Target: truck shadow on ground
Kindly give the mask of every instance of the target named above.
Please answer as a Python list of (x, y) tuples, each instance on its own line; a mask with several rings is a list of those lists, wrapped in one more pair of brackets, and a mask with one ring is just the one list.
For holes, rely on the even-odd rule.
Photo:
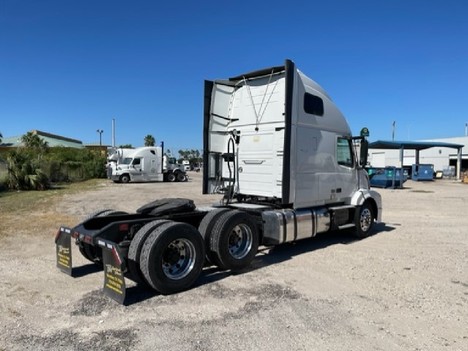
[(281, 263), (289, 260), (296, 256), (315, 251), (327, 248), (327, 247), (340, 244), (347, 245), (367, 239), (380, 234), (393, 231), (395, 227), (386, 225), (385, 223), (380, 223), (375, 225), (375, 231), (367, 238), (363, 239), (359, 239), (353, 236), (352, 230), (336, 231), (328, 233), (319, 234), (315, 237), (271, 247), (261, 247), (251, 265), (240, 272), (220, 271), (216, 267), (212, 267), (205, 269), (201, 277), (199, 278), (197, 286), (208, 284), (218, 281), (230, 275), (236, 274), (242, 274), (254, 271), (272, 265)]
[[(206, 266), (203, 270), (201, 275), (195, 284), (191, 289), (214, 283), (233, 275), (240, 275), (258, 270), (272, 265), (281, 263), (289, 260), (296, 256), (322, 249), (335, 245), (349, 245), (384, 233), (388, 233), (396, 229), (394, 226), (383, 223), (377, 223), (375, 227), (373, 234), (365, 239), (358, 239), (354, 237), (352, 231), (339, 231), (320, 234), (313, 238), (301, 240), (296, 242), (288, 243), (272, 247), (261, 247), (250, 266), (239, 272), (223, 271), (214, 266)], [(141, 302), (159, 295), (157, 292), (144, 286), (136, 285), (127, 288), (127, 296), (125, 302), (126, 306)]]
[(102, 266), (97, 264), (90, 263), (82, 266), (74, 267), (73, 267), (71, 275), (74, 278), (78, 278), (91, 274), (103, 271), (103, 270)]

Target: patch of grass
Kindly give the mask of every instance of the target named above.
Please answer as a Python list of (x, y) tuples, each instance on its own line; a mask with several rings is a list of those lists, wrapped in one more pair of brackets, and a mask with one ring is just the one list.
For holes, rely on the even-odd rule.
[(0, 238), (18, 234), (50, 234), (62, 224), (73, 223), (77, 219), (61, 214), (56, 211), (57, 205), (64, 195), (73, 194), (94, 189), (103, 183), (104, 179), (93, 179), (87, 181), (54, 185), (51, 190), (41, 191), (8, 191), (0, 192), (0, 221), (2, 224), (0, 227)]
[(17, 213), (20, 211), (36, 210), (39, 204), (40, 205), (59, 198), (64, 195), (77, 193), (83, 191), (94, 189), (104, 180), (101, 179), (94, 179), (81, 182), (59, 184), (53, 185), (51, 189), (43, 191), (8, 191), (0, 192), (0, 208), (2, 214), (11, 213)]

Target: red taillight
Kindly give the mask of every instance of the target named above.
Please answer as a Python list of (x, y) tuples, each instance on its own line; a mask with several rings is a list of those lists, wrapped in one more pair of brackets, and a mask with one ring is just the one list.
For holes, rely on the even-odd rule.
[(128, 231), (129, 229), (129, 224), (127, 223), (121, 223), (123, 224), (119, 224), (119, 231), (124, 232), (124, 231)]
[(93, 242), (93, 238), (90, 236), (84, 236), (83, 238), (83, 242), (90, 244), (94, 243)]

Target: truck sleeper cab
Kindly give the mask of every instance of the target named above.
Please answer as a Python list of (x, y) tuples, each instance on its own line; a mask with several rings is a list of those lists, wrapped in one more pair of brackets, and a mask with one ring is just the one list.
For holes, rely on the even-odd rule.
[[(382, 208), (380, 195), (369, 187), (367, 172), (362, 168), (367, 158), (367, 142), (364, 137), (352, 137), (346, 120), (323, 89), (297, 69), (292, 61), (286, 60), (284, 65), (245, 74), (228, 79), (205, 82), (203, 178), (203, 193), (222, 194), (221, 205), (208, 208), (197, 208), (190, 199), (161, 199), (141, 207), (135, 215), (103, 211), (71, 229), (62, 227), (57, 234), (57, 267), (71, 275), (71, 258), (66, 255), (70, 237), (74, 238), (84, 256), (95, 263), (103, 262), (107, 278), (110, 267), (112, 272), (120, 272), (136, 282), (148, 285), (165, 295), (189, 288), (199, 276), (205, 264), (215, 265), (223, 270), (241, 270), (248, 266), (254, 258), (260, 245), (275, 245), (308, 238), (331, 230), (353, 228), (356, 236), (362, 238), (369, 235), (375, 221), (381, 221)], [(118, 288), (111, 282), (103, 289), (108, 295), (122, 303), (123, 287)], [(117, 276), (116, 281), (125, 281)]]
[[(224, 193), (225, 204), (241, 208), (256, 206), (260, 208), (271, 207), (262, 210), (263, 240), (273, 243), (280, 243), (313, 236), (328, 229), (342, 229), (356, 226), (356, 217), (365, 222), (381, 219), (381, 197), (377, 192), (370, 190), (368, 177), (363, 167), (367, 158), (367, 141), (363, 138), (353, 138), (347, 122), (324, 89), (297, 69), (292, 61), (286, 60), (284, 66), (273, 67), (237, 76), (232, 78), (205, 82), (204, 135), (204, 164), (203, 193)], [(369, 225), (356, 228), (359, 236), (366, 236)], [(361, 148), (361, 158), (357, 157), (357, 143)]]
[(119, 183), (137, 182), (166, 181), (171, 182), (178, 181), (182, 182), (187, 180), (187, 176), (184, 170), (182, 170), (176, 165), (170, 162), (171, 159), (163, 155), (163, 147), (142, 147), (134, 149), (125, 149), (123, 148), (115, 150), (113, 154), (109, 156), (108, 160), (110, 163), (110, 179)]

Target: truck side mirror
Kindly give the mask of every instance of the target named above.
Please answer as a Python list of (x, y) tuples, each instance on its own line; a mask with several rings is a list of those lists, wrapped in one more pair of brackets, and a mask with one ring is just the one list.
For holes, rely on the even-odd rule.
[(367, 165), (368, 151), (368, 142), (367, 140), (363, 138), (361, 142), (360, 151), (360, 165), (361, 167), (365, 167)]

